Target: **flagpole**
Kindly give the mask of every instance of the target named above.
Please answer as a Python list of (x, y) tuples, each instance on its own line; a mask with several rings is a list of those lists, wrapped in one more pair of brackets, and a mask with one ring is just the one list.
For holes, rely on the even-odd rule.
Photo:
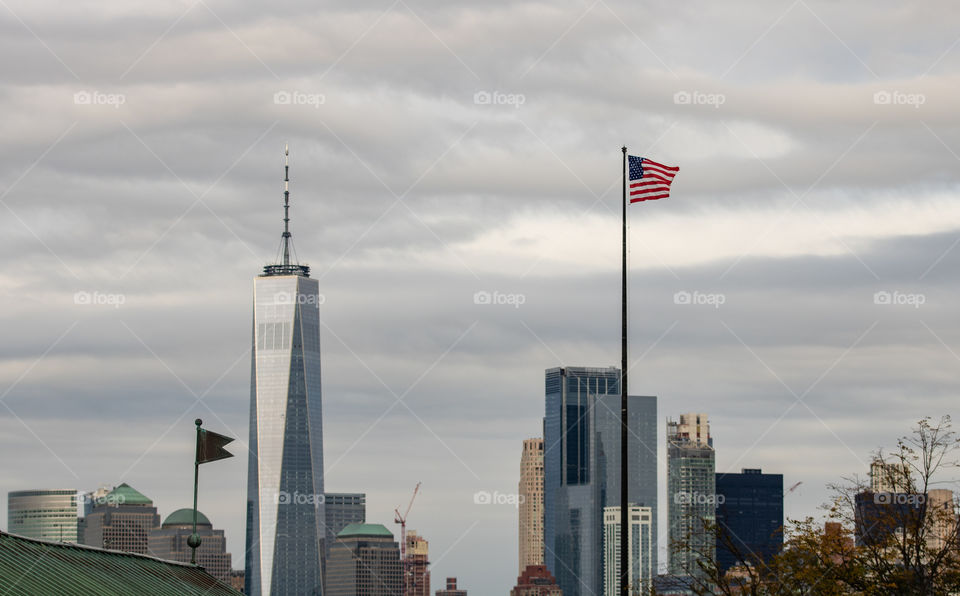
[(628, 501), (628, 426), (628, 413), (627, 352), (628, 348), (627, 331), (627, 180), (626, 172), (627, 166), (627, 148), (622, 146), (622, 195), (622, 298), (621, 379), (621, 446), (620, 461), (621, 465), (620, 476), (620, 580), (622, 596), (629, 596), (629, 588), (627, 580), (629, 576), (629, 524)]
[(188, 545), (191, 549), (191, 564), (196, 566), (196, 551), (201, 542), (200, 537), (197, 532), (197, 513), (198, 473), (200, 461), (201, 437), (201, 432), (202, 419), (195, 419), (196, 431), (195, 470), (193, 500), (193, 530), (191, 535), (188, 539)]

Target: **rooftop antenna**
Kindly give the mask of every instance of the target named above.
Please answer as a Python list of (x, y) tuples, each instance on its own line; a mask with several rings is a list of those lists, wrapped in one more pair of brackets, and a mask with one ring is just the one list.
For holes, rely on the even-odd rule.
[(284, 156), (284, 227), (281, 244), (281, 256), (278, 263), (265, 266), (263, 276), (295, 275), (309, 277), (309, 266), (291, 263), (291, 251), (292, 235), (289, 228), (289, 193), (289, 145), (285, 143)]
[(284, 193), (284, 219), (283, 246), (283, 251), (282, 264), (288, 267), (290, 263), (289, 246), (291, 235), (289, 228), (289, 146), (285, 143), (285, 164)]

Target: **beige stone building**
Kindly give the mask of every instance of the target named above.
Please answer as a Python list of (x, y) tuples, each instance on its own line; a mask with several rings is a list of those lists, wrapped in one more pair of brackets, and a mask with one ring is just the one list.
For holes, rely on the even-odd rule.
[(519, 574), (529, 566), (544, 565), (544, 502), (543, 498), (544, 484), (544, 441), (541, 437), (523, 440), (518, 506), (519, 512)]

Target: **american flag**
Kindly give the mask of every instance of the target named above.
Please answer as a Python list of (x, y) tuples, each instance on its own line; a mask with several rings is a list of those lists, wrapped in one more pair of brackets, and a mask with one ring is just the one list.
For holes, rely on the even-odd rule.
[(629, 194), (631, 203), (649, 200), (654, 200), (668, 197), (671, 183), (679, 168), (664, 165), (643, 157), (628, 156), (629, 178)]

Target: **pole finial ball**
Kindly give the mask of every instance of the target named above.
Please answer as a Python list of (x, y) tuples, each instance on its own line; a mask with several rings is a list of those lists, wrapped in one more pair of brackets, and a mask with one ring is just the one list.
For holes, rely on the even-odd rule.
[(202, 420), (199, 418), (198, 417), (195, 421), (196, 426), (201, 426), (202, 424)]

